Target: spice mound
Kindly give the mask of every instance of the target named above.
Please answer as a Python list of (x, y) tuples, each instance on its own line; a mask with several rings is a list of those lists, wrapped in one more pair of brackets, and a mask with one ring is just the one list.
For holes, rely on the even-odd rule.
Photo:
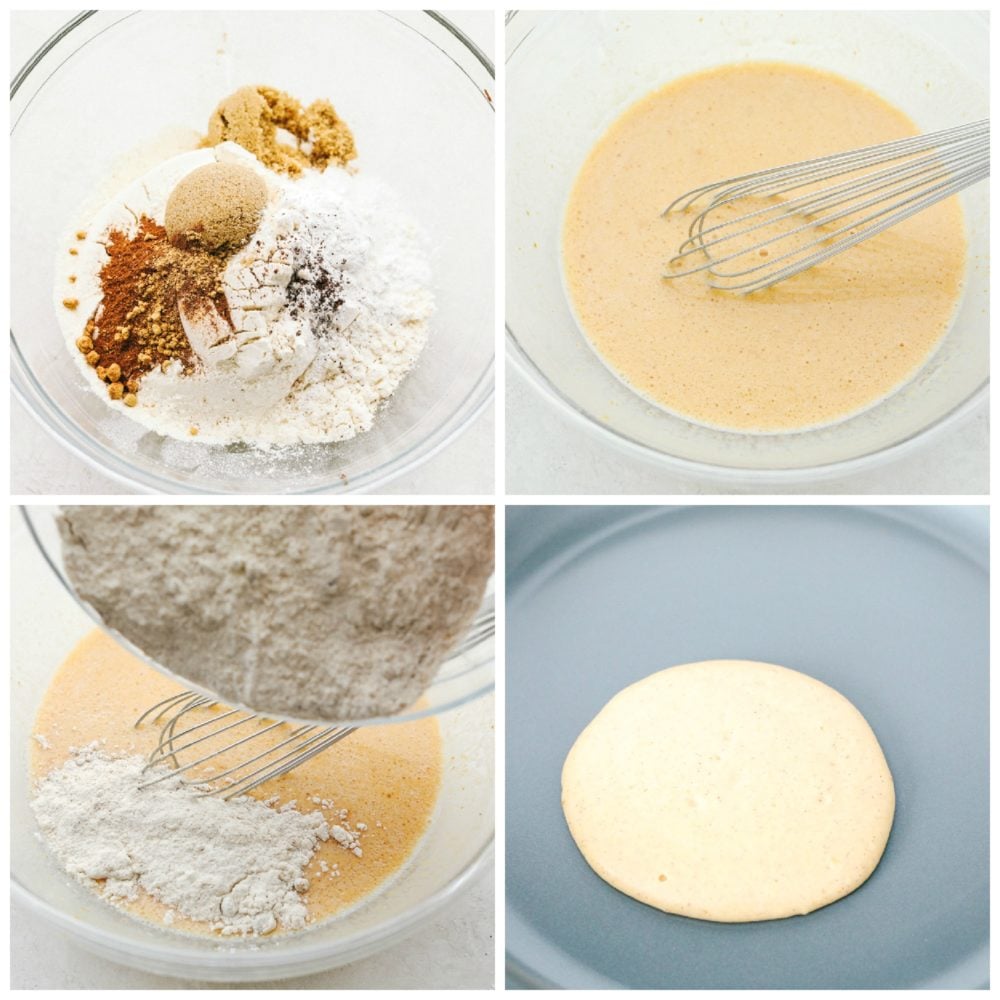
[(71, 265), (56, 286), (62, 327), (90, 386), (129, 417), (162, 434), (209, 443), (277, 446), (343, 441), (372, 429), (378, 412), (414, 366), (425, 345), (434, 304), (425, 238), (393, 193), (377, 180), (344, 168), (356, 155), (353, 135), (326, 99), (306, 105), (271, 87), (244, 87), (219, 103), (201, 145), (159, 163), (118, 194), (70, 242)]
[(179, 303), (185, 301), (200, 304), (212, 303), (221, 315), (228, 315), (228, 306), (221, 282), (225, 259), (200, 249), (181, 251), (170, 241), (166, 228), (143, 215), (133, 237), (113, 229), (106, 245), (107, 260), (99, 275), (105, 292), (100, 310), (88, 320), (83, 334), (76, 345), (101, 380), (107, 384), (109, 398), (135, 407), (141, 377), (159, 366), (165, 372), (175, 362), (186, 375), (195, 371), (196, 358), (183, 328)]

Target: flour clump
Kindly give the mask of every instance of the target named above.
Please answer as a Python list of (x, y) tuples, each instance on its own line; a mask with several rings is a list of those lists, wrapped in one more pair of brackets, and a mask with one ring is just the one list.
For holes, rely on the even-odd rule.
[[(102, 885), (101, 894), (111, 902), (136, 899), (142, 890), (164, 905), (225, 935), (255, 936), (305, 927), (308, 910), (302, 897), (309, 884), (303, 873), (320, 841), (329, 840), (330, 830), (320, 811), (274, 810), (248, 796), (230, 800), (204, 795), (161, 766), (144, 772), (146, 760), (140, 755), (111, 755), (95, 744), (75, 750), (69, 760), (38, 783), (32, 805), (43, 835), (68, 872), (85, 883)], [(165, 780), (139, 788), (157, 777)]]

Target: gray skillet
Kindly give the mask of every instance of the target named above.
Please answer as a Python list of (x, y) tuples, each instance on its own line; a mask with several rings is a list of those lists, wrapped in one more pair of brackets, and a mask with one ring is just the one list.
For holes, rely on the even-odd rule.
[[(728, 988), (986, 987), (988, 980), (988, 658), (987, 511), (983, 508), (736, 507), (510, 507), (507, 514), (506, 837), (508, 974), (510, 986)], [(613, 694), (633, 681), (672, 664), (714, 658), (741, 658), (774, 662), (806, 672), (841, 691), (861, 710), (877, 734), (893, 773), (897, 798), (895, 822), (883, 860), (871, 878), (854, 894), (806, 917), (728, 926), (668, 915), (620, 894), (591, 872), (568, 834), (559, 803), (561, 763), (577, 735)], [(627, 836), (629, 816), (607, 816)]]

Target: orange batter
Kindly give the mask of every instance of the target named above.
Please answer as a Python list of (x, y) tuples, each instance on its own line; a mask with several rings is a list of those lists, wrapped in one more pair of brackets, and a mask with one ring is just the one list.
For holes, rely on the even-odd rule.
[[(304, 898), (313, 924), (347, 910), (385, 885), (414, 852), (430, 821), (441, 783), (442, 744), (436, 719), (430, 719), (361, 729), (292, 772), (249, 793), (260, 800), (280, 796), (275, 807), (294, 799), (302, 812), (322, 808), (313, 799), (334, 803), (322, 810), (330, 825), (342, 822), (341, 811), (347, 809), (346, 821), (353, 827), (363, 822), (361, 858), (331, 840), (320, 843), (306, 872), (311, 886)], [(35, 723), (31, 759), (32, 776), (37, 780), (60, 766), (70, 757), (69, 748), (104, 738), (104, 749), (148, 755), (156, 745), (159, 727), (149, 723), (136, 730), (133, 723), (148, 707), (184, 689), (124, 651), (101, 631), (95, 630), (80, 642), (54, 676), (42, 702)], [(137, 901), (118, 904), (136, 916), (161, 923), (169, 909), (142, 891)], [(207, 925), (175, 915), (170, 926), (175, 930), (212, 934)]]
[(632, 105), (609, 129), (586, 159), (570, 195), (563, 232), (563, 265), (568, 294), (579, 325), (603, 360), (635, 390), (671, 411), (703, 424), (744, 431), (786, 431), (829, 423), (869, 407), (908, 380), (928, 359), (946, 332), (959, 299), (966, 252), (960, 205), (954, 197), (792, 279), (750, 296), (709, 289), (704, 274), (664, 280), (667, 263), (686, 236), (692, 214), (660, 215), (674, 198), (702, 184), (761, 169), (912, 135), (918, 131), (906, 116), (867, 89), (832, 74), (780, 63), (745, 63), (681, 78)]

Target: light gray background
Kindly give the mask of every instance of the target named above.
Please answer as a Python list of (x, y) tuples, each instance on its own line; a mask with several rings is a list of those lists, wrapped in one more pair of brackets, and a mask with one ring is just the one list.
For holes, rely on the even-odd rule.
[(682, 477), (656, 463), (622, 452), (556, 409), (511, 364), (507, 365), (506, 401), (506, 481), (508, 494), (738, 494), (742, 493), (807, 494), (949, 494), (978, 495), (988, 493), (988, 410), (985, 404), (963, 422), (901, 458), (876, 469), (813, 483), (781, 487), (721, 489), (714, 481)]
[[(342, 968), (298, 979), (255, 984), (246, 988), (481, 988), (490, 988), (494, 981), (494, 903), (493, 876), (490, 870), (430, 923), (404, 941), (374, 957)], [(21, 906), (11, 906), (11, 987), (15, 989), (135, 989), (226, 988), (225, 984), (170, 979), (115, 965), (80, 948)], [(78, 459), (49, 437), (19, 405), (11, 405), (12, 493), (121, 493), (130, 491)], [(387, 493), (493, 492), (493, 415), (490, 407), (461, 438), (427, 464), (386, 487)], [(57, 29), (72, 16), (70, 12), (14, 13), (12, 17), (12, 70), (16, 70)], [(447, 15), (488, 53), (493, 52), (493, 14), (476, 12)]]
[[(12, 395), (11, 407), (11, 492), (16, 495), (61, 494), (118, 494), (139, 492), (102, 473), (48, 435)], [(427, 462), (381, 488), (380, 492), (391, 494), (491, 494), (494, 490), (494, 408), (491, 403), (461, 436)], [(16, 12), (11, 13), (11, 66), (13, 74), (60, 27), (76, 12)], [(494, 22), (492, 12), (447, 12), (447, 16), (489, 55), (493, 53)]]

